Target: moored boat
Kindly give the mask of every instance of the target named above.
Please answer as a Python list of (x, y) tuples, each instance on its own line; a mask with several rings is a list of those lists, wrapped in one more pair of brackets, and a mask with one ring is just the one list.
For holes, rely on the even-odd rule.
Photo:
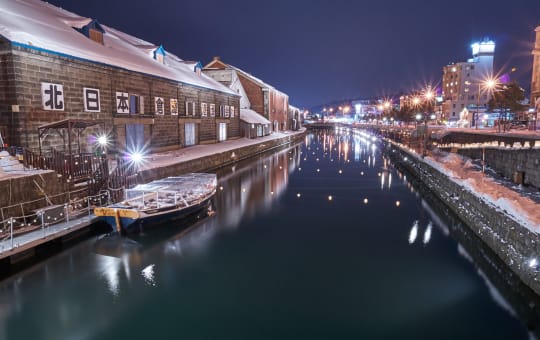
[(158, 224), (182, 219), (209, 207), (210, 202), (216, 191), (217, 183), (217, 175), (208, 173), (192, 173), (181, 176), (170, 177), (145, 184), (138, 185), (133, 188), (125, 190), (125, 200), (106, 207), (94, 208), (94, 214), (101, 217), (120, 233), (130, 233), (140, 231), (143, 226), (146, 228)]

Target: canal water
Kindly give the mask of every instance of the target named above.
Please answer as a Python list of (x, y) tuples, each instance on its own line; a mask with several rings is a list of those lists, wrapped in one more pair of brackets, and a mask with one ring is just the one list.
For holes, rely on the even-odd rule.
[(214, 202), (215, 214), (176, 225), (169, 225), (130, 238), (104, 234), (83, 242), (0, 283), (0, 339), (359, 339), (529, 339), (537, 336), (539, 301), (474, 235), (422, 188), (413, 184), (407, 176), (393, 168), (385, 156), (386, 147), (366, 133), (338, 130), (309, 133), (303, 143), (219, 170), (220, 185)]

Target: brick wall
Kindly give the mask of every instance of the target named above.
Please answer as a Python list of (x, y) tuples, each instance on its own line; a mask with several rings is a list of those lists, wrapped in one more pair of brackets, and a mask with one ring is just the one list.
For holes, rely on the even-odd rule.
[(247, 78), (241, 74), (238, 74), (238, 77), (248, 97), (249, 101), (251, 105), (251, 109), (262, 115), (268, 119), (268, 116), (264, 115), (264, 108), (263, 93), (261, 87)]
[(273, 123), (276, 121), (279, 123), (278, 130), (285, 130), (289, 129), (288, 122), (288, 96), (284, 95), (284, 94), (274, 90), (270, 90), (270, 116), (269, 120)]

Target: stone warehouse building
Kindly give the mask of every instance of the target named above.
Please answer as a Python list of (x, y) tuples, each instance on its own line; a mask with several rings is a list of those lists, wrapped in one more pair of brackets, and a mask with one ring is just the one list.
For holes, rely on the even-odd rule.
[(232, 82), (231, 87), (244, 97), (241, 102), (242, 109), (250, 109), (258, 113), (271, 122), (272, 131), (281, 131), (290, 129), (289, 113), (289, 96), (257, 78), (229, 64), (224, 63), (219, 57), (214, 57), (214, 59), (203, 68), (203, 72), (217, 80), (225, 83), (230, 82), (229, 77), (232, 73), (233, 77), (238, 79), (239, 84)]
[[(240, 136), (239, 113), (240, 95), (201, 72), (201, 63), (184, 61), (163, 48), (101, 24), (93, 19), (85, 18), (43, 2), (32, 0), (4, 1), (0, 13), (0, 130), (5, 143), (35, 149), (39, 147), (67, 150), (78, 140), (77, 148), (93, 152), (95, 136), (106, 133), (110, 138), (109, 150), (121, 152), (143, 149), (156, 152), (197, 144), (215, 143)], [(77, 136), (67, 132), (68, 122), (75, 122)]]

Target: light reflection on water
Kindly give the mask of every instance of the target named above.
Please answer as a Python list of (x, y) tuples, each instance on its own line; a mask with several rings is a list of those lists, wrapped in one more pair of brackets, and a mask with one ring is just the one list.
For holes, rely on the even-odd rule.
[(395, 170), (387, 158), (381, 156), (381, 146), (365, 132), (338, 131), (306, 134), (305, 144), (220, 169), (218, 190), (214, 202), (215, 213), (127, 238), (110, 235), (86, 241), (0, 284), (0, 339), (122, 338), (178, 334), (185, 338), (313, 338), (477, 338), (481, 335), (496, 338), (511, 334), (516, 338), (526, 338), (527, 332), (511, 315), (516, 315), (530, 325), (537, 324), (536, 310), (523, 305), (524, 297), (531, 298), (522, 286), (517, 294), (504, 285), (511, 276), (456, 220), (442, 214), (407, 179), (406, 175)]

